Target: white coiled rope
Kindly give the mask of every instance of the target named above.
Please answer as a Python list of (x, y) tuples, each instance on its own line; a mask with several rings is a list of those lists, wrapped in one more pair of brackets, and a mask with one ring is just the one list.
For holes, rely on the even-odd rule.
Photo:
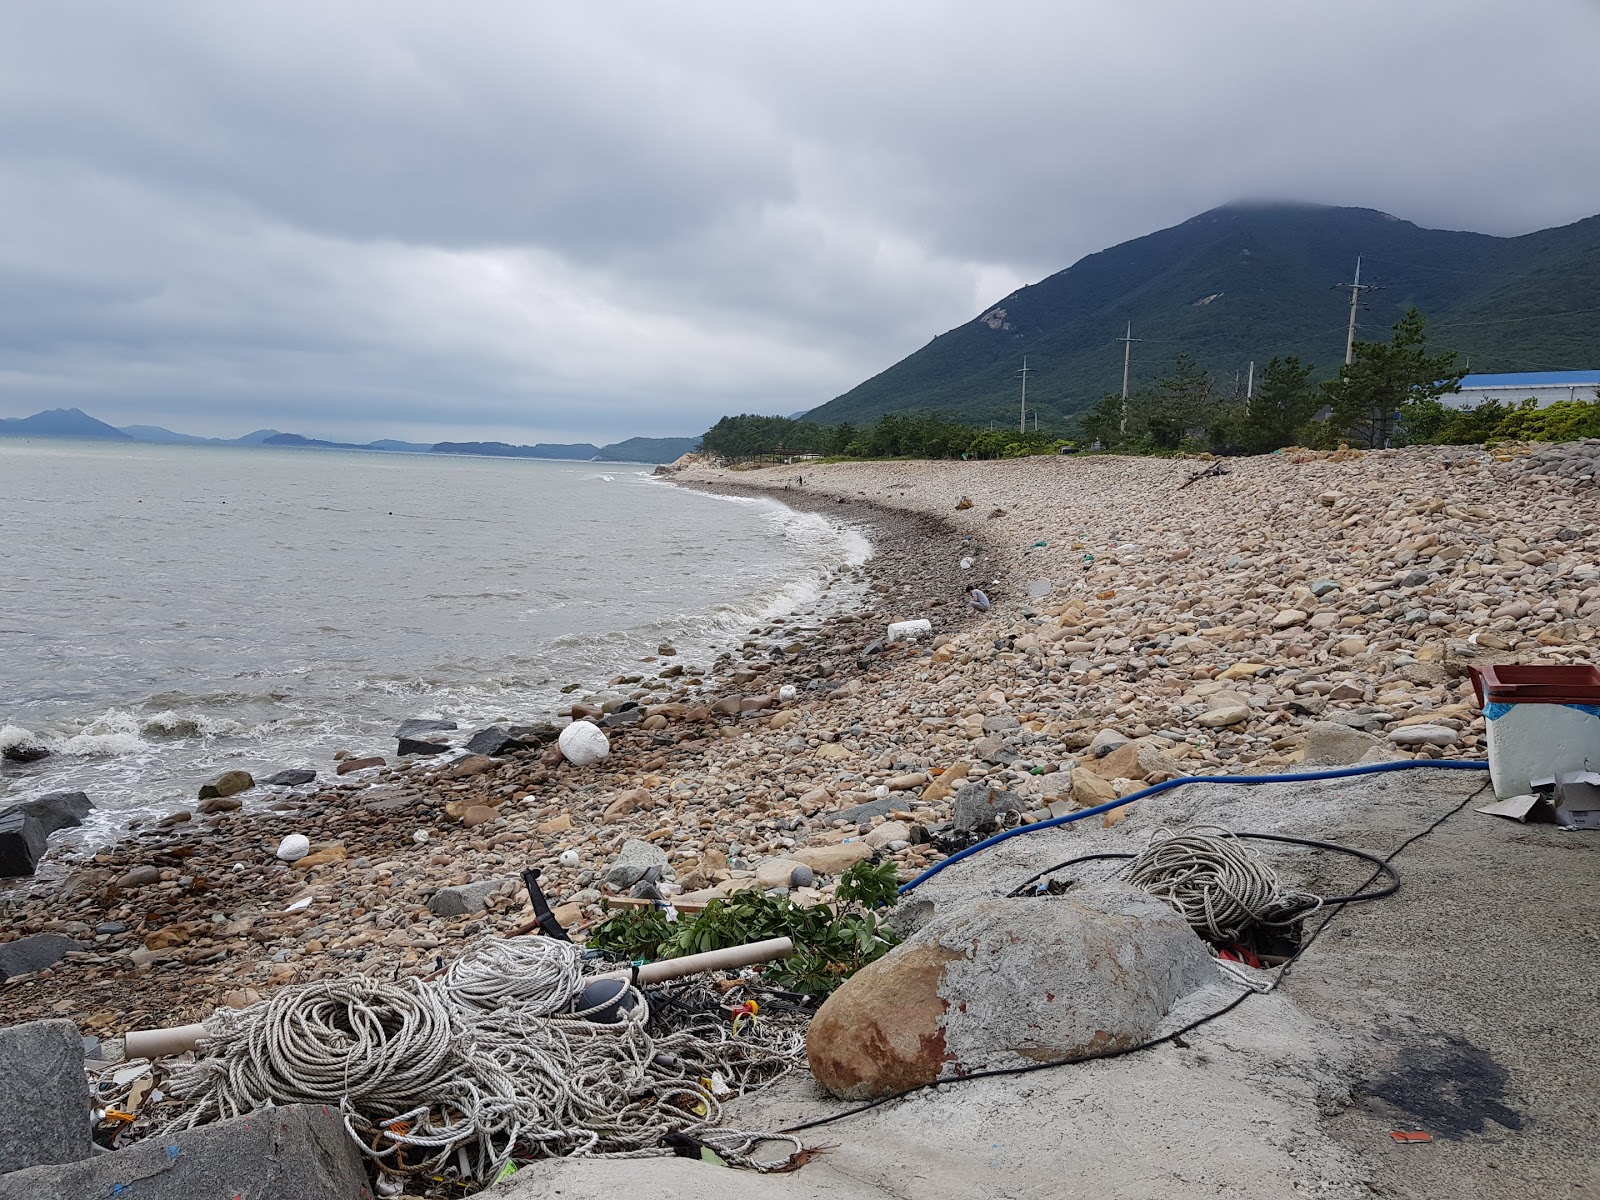
[[(661, 1155), (666, 1134), (685, 1131), (708, 1141), (730, 1162), (765, 1170), (748, 1152), (761, 1135), (721, 1128), (722, 1105), (707, 1082), (718, 1075), (737, 1092), (756, 1087), (804, 1061), (803, 1034), (761, 1021), (735, 1035), (724, 1013), (710, 1005), (676, 1023), (658, 1020), (652, 1035), (650, 1006), (637, 988), (613, 1024), (591, 1023), (565, 1010), (585, 982), (576, 948), (551, 939), (487, 939), (471, 948), (442, 980), (387, 982), (359, 977), (287, 987), (248, 1009), (219, 1011), (207, 1021), (207, 1056), (175, 1078), (171, 1092), (191, 1106), (172, 1127), (185, 1128), (235, 1117), (272, 1103), (336, 1104), (356, 1145), (388, 1176), (452, 1173), (480, 1184), (492, 1180), (511, 1157)], [(524, 969), (539, 977), (539, 984), (515, 975)]]
[[(1275, 872), (1257, 852), (1227, 830), (1214, 826), (1201, 826), (1181, 835), (1164, 828), (1155, 830), (1147, 847), (1134, 858), (1128, 877), (1130, 883), (1168, 902), (1194, 928), (1218, 942), (1236, 942), (1250, 926), (1258, 924), (1281, 925), (1301, 920), (1322, 905), (1320, 896), (1284, 887)], [(1297, 909), (1290, 921), (1281, 918), (1288, 909)]]
[(539, 1017), (567, 1008), (583, 986), (582, 951), (572, 943), (546, 937), (520, 937), (505, 939), (484, 939), (470, 946), (448, 969), (440, 986), (447, 998), (462, 1009), (491, 1011), (511, 1005)]

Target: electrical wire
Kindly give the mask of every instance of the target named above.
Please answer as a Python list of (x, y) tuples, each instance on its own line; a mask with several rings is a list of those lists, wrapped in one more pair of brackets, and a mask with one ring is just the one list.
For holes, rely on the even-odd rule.
[[(1253, 989), (1242, 992), (1224, 1006), (1167, 1033), (1134, 1045), (1100, 1054), (1030, 1063), (1020, 1067), (991, 1069), (949, 1079), (928, 1086), (953, 1085), (988, 1078), (1011, 1077), (1083, 1062), (1116, 1059), (1179, 1040), (1186, 1034), (1231, 1012), (1259, 991)], [(1378, 866), (1356, 891), (1355, 895), (1361, 895), (1400, 854), (1413, 844), (1432, 833), (1450, 818), (1460, 812), (1490, 786), (1488, 780), (1423, 829), (1403, 841), (1378, 862)], [(1326, 916), (1280, 968), (1272, 987), (1281, 986), (1294, 967), (1327, 928), (1354, 899), (1346, 899), (1325, 905)], [(864, 1113), (924, 1089), (919, 1088), (882, 1097), (844, 1111), (783, 1128), (780, 1133), (795, 1134)], [(1366, 770), (1345, 768), (1332, 773), (1311, 773), (1319, 776), (1373, 773)], [(1371, 765), (1393, 767), (1436, 765), (1440, 763), (1409, 762)], [(1456, 761), (1454, 766), (1487, 769), (1487, 763)], [(1007, 831), (1013, 835), (1029, 828)], [(1394, 889), (1398, 890), (1398, 877), (1396, 873)], [(1286, 776), (1271, 777), (1284, 781)]]
[(1154, 795), (1183, 786), (1200, 783), (1249, 786), (1273, 783), (1311, 782), (1393, 772), (1407, 769), (1488, 770), (1488, 762), (1479, 760), (1405, 760), (1331, 769), (1326, 771), (1250, 776), (1189, 776), (1172, 779), (1098, 806), (1001, 832), (956, 853), (929, 868), (899, 888), (899, 894), (904, 896), (944, 870), (1010, 838), (1050, 828), (1060, 827), (1114, 810)]

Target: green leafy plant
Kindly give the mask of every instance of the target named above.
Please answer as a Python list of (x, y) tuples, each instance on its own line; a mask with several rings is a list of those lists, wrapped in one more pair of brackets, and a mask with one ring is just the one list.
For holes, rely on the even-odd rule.
[(815, 995), (830, 993), (850, 975), (885, 954), (898, 940), (880, 921), (875, 911), (897, 900), (896, 868), (891, 863), (859, 863), (841, 876), (834, 903), (802, 907), (785, 897), (749, 890), (710, 902), (701, 914), (669, 920), (663, 908), (631, 909), (619, 912), (593, 931), (587, 945), (632, 959), (666, 959), (786, 936), (794, 941), (797, 953), (764, 969), (768, 980), (800, 994)]

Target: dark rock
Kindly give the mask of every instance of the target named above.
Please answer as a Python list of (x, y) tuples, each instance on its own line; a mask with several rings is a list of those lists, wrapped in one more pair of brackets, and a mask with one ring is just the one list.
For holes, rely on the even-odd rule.
[(4, 759), (20, 763), (29, 763), (41, 760), (50, 756), (51, 751), (43, 745), (34, 743), (8, 744), (0, 754)]
[(444, 888), (435, 893), (428, 901), (428, 907), (435, 915), (445, 917), (457, 917), (479, 912), (484, 908), (487, 897), (500, 886), (500, 880), (480, 880), (466, 884)]
[(397, 748), (397, 753), (402, 756), (411, 755), (434, 755), (447, 752), (450, 748), (448, 743), (432, 741), (414, 738), (399, 738)]
[(601, 722), (602, 727), (610, 728), (635, 724), (643, 720), (645, 713), (642, 708), (634, 707), (611, 712), (605, 715)]
[(972, 753), (981, 760), (991, 765), (1003, 765), (1015, 762), (1019, 756), (1006, 747), (1002, 739), (996, 735), (990, 735), (979, 740), (972, 748)]
[(83, 792), (61, 792), (47, 795), (36, 800), (23, 802), (0, 811), (0, 878), (31, 876), (38, 861), (46, 853), (48, 836), (60, 829), (80, 825), (93, 806)]
[(497, 727), (490, 727), (475, 733), (466, 745), (466, 749), (473, 754), (496, 757), (527, 748), (527, 744), (505, 728)]
[(39, 933), (0, 944), (0, 979), (43, 970), (62, 960), (67, 953), (83, 951), (84, 947), (71, 938), (55, 933)]
[(424, 735), (455, 730), (459, 727), (456, 722), (448, 720), (426, 719), (409, 719), (402, 722), (394, 735), (398, 739), (418, 738)]
[(226, 797), (254, 787), (256, 782), (248, 772), (241, 770), (231, 770), (223, 773), (213, 780), (201, 785), (197, 797), (202, 800), (215, 797)]
[[(174, 1134), (150, 1137), (125, 1149), (60, 1165), (42, 1165), (0, 1176), (0, 1200), (49, 1200), (85, 1197), (137, 1196), (138, 1200), (192, 1200), (196, 1197), (270, 1197), (274, 1200), (370, 1200), (371, 1192), (360, 1151), (346, 1132), (336, 1106), (324, 1105), (266, 1106), (243, 1117)], [(74, 1030), (77, 1079), (82, 1087), (82, 1056)], [(87, 1102), (76, 1118), (87, 1136)]]
[(841, 820), (856, 824), (864, 824), (879, 816), (886, 816), (895, 809), (905, 805), (905, 799), (892, 797), (876, 799), (833, 813), (824, 815), (821, 819), (830, 824)]
[(959, 832), (982, 833), (1013, 824), (1026, 807), (1023, 798), (1014, 792), (991, 787), (979, 782), (964, 784), (952, 798), (952, 826)]
[(663, 869), (667, 864), (668, 858), (665, 851), (651, 843), (631, 838), (623, 844), (616, 858), (605, 872), (604, 881), (608, 886), (618, 889), (630, 887), (648, 874), (651, 868)]
[[(33, 1021), (0, 1030), (0, 1137), (0, 1174), (88, 1159), (93, 1152), (90, 1136), (90, 1099), (84, 1070), (81, 1035), (71, 1020)], [(0, 1178), (0, 1195), (39, 1197), (88, 1194), (47, 1191), (6, 1193), (5, 1187), (11, 1175)]]
[(265, 780), (265, 784), (277, 786), (296, 786), (312, 782), (317, 778), (317, 771), (309, 769), (296, 768), (282, 770)]

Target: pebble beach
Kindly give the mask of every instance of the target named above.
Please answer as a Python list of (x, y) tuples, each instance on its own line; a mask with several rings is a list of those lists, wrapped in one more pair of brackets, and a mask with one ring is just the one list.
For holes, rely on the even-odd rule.
[[(465, 753), (473, 728), (444, 731), (445, 753), (397, 756), (395, 743), (351, 745), (342, 761), (313, 763), (315, 781), (216, 795), (132, 828), (111, 846), (56, 836), (37, 876), (0, 887), (5, 940), (49, 932), (77, 946), (45, 969), (11, 975), (0, 988), (6, 1022), (66, 1016), (89, 1038), (198, 1020), (220, 1005), (243, 1006), (284, 984), (363, 973), (389, 978), (434, 973), (469, 939), (524, 928), (533, 918), (519, 874), (536, 866), (560, 920), (572, 931), (593, 927), (617, 860), (658, 862), (674, 902), (688, 906), (749, 886), (786, 887), (800, 904), (824, 901), (842, 869), (869, 856), (892, 859), (905, 880), (940, 860), (942, 837), (1084, 809), (1175, 775), (1278, 772), (1303, 763), (1482, 757), (1484, 726), (1467, 670), (1472, 663), (1593, 662), (1600, 619), (1600, 535), (1595, 444), (1530, 454), (1458, 448), (1284, 453), (1221, 463), (1091, 456), (966, 463), (842, 463), (735, 470), (690, 461), (671, 473), (681, 486), (764, 493), (866, 527), (876, 554), (859, 572), (869, 598), (853, 612), (800, 614), (760, 626), (717, 660), (686, 661), (666, 646), (602, 688), (586, 683), (569, 711), (524, 714), (502, 754)], [(554, 737), (570, 718), (609, 719), (610, 755), (592, 767), (565, 762)], [(992, 814), (953, 813), (955, 791), (971, 780), (1008, 799)], [(889, 623), (926, 617), (926, 639), (886, 642)], [(963, 603), (967, 583), (987, 586), (995, 607), (976, 616)], [(310, 852), (290, 864), (275, 853), (288, 835), (304, 835)]]

